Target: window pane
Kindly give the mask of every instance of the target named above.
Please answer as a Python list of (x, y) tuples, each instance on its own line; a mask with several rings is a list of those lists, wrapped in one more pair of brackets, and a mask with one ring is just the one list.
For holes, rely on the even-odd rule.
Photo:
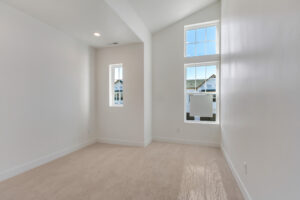
[(195, 90), (196, 83), (195, 82), (195, 78), (196, 76), (195, 71), (195, 67), (187, 67), (186, 70), (186, 86), (187, 92), (194, 92)]
[(201, 42), (202, 43), (198, 43), (196, 46), (196, 56), (201, 56), (205, 55), (205, 43)]
[(117, 80), (115, 83), (114, 81), (114, 90), (116, 93), (119, 89), (119, 85)]
[(216, 92), (216, 78), (212, 77), (208, 79), (206, 83), (206, 92)]
[(188, 57), (195, 56), (195, 44), (186, 44), (186, 56)]
[(201, 29), (197, 29), (196, 34), (196, 38), (197, 42), (204, 42), (206, 40), (205, 36), (205, 32), (206, 32), (205, 28), (199, 28)]
[(207, 49), (206, 48), (206, 53), (207, 55), (211, 55), (216, 54), (216, 42), (215, 41), (211, 41), (209, 42), (208, 42), (206, 47)]
[(206, 92), (216, 92), (216, 66), (207, 66), (206, 69), (206, 80), (207, 78), (206, 85)]
[(186, 32), (186, 42), (189, 43), (194, 43), (195, 42), (195, 38), (196, 32), (195, 30), (189, 30), (187, 31)]
[(119, 89), (122, 93), (123, 89), (123, 83), (122, 79), (119, 83)]
[(115, 104), (119, 104), (119, 93), (116, 93), (116, 99)]
[(215, 41), (216, 39), (216, 26), (210, 26), (212, 27), (208, 27), (206, 28), (207, 32), (207, 36), (206, 34), (207, 37), (207, 40), (211, 41), (211, 40)]
[(187, 67), (186, 70), (186, 79), (189, 80), (194, 80), (196, 76), (195, 71), (195, 67), (193, 66), (191, 67)]
[(190, 95), (186, 93), (185, 96), (186, 94), (186, 112), (189, 112), (190, 110)]
[(206, 74), (205, 67), (203, 66), (198, 66), (200, 67), (196, 67), (196, 91), (198, 92), (202, 92), (203, 89), (205, 85), (205, 80)]
[(196, 67), (196, 79), (201, 80), (205, 80), (206, 78), (206, 74), (205, 67), (203, 66), (198, 66), (200, 67)]
[(213, 113), (216, 114), (217, 109), (216, 102), (213, 102)]
[(114, 68), (114, 77), (115, 81), (119, 79), (119, 68)]
[(217, 76), (216, 75), (216, 66), (214, 65), (210, 66), (207, 66), (206, 69), (206, 75), (207, 73), (206, 78), (208, 78), (213, 75)]
[(192, 93), (196, 91), (196, 84), (195, 79), (191, 80), (186, 80), (186, 88), (188, 93)]
[(122, 80), (123, 80), (123, 68), (121, 66), (119, 69), (120, 74), (119, 79)]

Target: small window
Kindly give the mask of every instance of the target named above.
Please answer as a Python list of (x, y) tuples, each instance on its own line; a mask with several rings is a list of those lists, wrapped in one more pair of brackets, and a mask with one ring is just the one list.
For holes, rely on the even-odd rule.
[(185, 67), (185, 122), (209, 122), (216, 123), (218, 118), (218, 71), (218, 62), (214, 63), (210, 63), (206, 64), (202, 63), (196, 64), (187, 64)]
[(219, 54), (218, 27), (218, 22), (208, 22), (210, 23), (205, 23), (201, 24), (186, 26), (185, 29), (185, 57), (206, 56)]
[(110, 96), (109, 102), (110, 100), (110, 106), (113, 107), (119, 107), (123, 106), (123, 97), (124, 99), (123, 90), (123, 68), (122, 64), (112, 64), (111, 66), (110, 64), (109, 71), (110, 82), (109, 86)]

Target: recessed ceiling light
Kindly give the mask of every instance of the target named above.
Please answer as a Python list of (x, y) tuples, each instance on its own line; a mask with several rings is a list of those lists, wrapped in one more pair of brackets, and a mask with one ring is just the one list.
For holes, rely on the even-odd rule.
[(96, 33), (95, 31), (94, 36), (99, 37), (101, 36), (101, 34), (97, 32)]

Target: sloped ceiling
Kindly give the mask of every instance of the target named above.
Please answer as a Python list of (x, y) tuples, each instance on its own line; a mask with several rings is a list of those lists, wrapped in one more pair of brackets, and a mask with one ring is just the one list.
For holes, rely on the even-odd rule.
[(204, 8), (213, 3), (219, 0), (129, 0), (132, 6), (143, 21), (152, 33), (156, 32), (190, 15), (199, 10)]
[[(136, 35), (120, 17), (107, 3), (106, 1), (113, 1), (111, 0), (2, 0), (3, 2), (36, 18), (43, 22), (48, 24), (80, 40), (93, 47), (104, 47), (111, 46), (112, 43), (117, 42), (120, 44), (126, 44), (140, 42), (141, 41)], [(219, 0), (122, 0), (122, 4), (126, 4), (132, 8), (140, 19), (152, 33), (156, 32), (172, 24)], [(98, 38), (92, 35), (95, 31), (101, 33), (101, 37)]]
[[(89, 45), (96, 47), (101, 47), (110, 46), (111, 43), (116, 42), (123, 44), (141, 42), (137, 37), (112, 9), (106, 4), (104, 0), (2, 0), (6, 3), (58, 29), (76, 38), (81, 40)], [(99, 32), (102, 36), (98, 38), (92, 35), (95, 32)]]

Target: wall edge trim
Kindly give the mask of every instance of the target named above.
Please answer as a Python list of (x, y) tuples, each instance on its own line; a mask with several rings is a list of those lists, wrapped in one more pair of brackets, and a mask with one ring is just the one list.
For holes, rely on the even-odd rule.
[(133, 141), (120, 139), (110, 138), (103, 138), (99, 137), (101, 138), (97, 138), (97, 141), (98, 143), (109, 144), (121, 145), (128, 146), (132, 146), (145, 147), (145, 145), (146, 145), (144, 141)]
[(252, 199), (245, 185), (239, 175), (236, 169), (233, 164), (232, 160), (230, 159), (229, 155), (224, 148), (223, 144), (221, 144), (221, 150), (224, 156), (226, 161), (229, 166), (234, 177), (238, 185), (239, 189), (240, 189), (245, 200), (252, 200)]
[(220, 144), (218, 143), (211, 142), (199, 140), (189, 140), (177, 138), (173, 138), (165, 137), (154, 136), (153, 139), (153, 141), (162, 142), (167, 142), (181, 144), (187, 144), (198, 145), (210, 147), (220, 147)]
[(49, 154), (44, 156), (42, 156), (39, 158), (25, 163), (4, 171), (0, 172), (0, 182), (8, 179), (21, 174), (38, 167), (48, 163), (55, 160), (59, 158), (67, 155), (83, 148), (92, 144), (96, 143), (96, 139), (94, 138), (89, 141), (67, 147), (63, 149)]

